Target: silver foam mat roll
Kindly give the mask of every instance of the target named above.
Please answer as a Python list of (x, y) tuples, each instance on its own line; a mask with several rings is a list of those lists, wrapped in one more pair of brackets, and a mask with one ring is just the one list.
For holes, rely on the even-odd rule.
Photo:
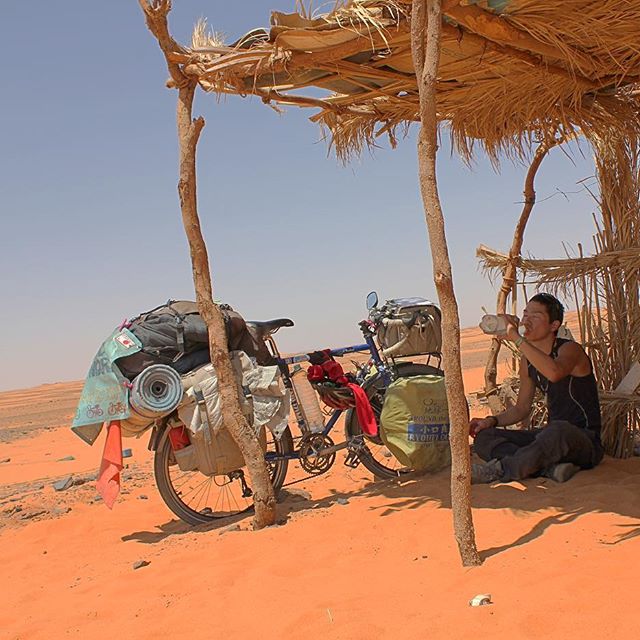
[(157, 364), (149, 367), (142, 371), (134, 380), (129, 399), (130, 405), (138, 414), (151, 418), (161, 417), (169, 414), (179, 405), (183, 396), (183, 389), (180, 376), (176, 371), (167, 365)]

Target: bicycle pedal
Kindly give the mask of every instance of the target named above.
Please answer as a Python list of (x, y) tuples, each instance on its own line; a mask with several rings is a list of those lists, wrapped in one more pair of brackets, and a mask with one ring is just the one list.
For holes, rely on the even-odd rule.
[(344, 465), (353, 469), (354, 469), (360, 465), (361, 461), (358, 455), (355, 451), (350, 451), (345, 458)]

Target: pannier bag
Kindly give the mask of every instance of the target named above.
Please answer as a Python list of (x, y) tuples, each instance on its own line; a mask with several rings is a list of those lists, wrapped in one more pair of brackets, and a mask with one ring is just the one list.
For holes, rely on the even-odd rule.
[(377, 334), (377, 338), (383, 356), (401, 357), (431, 354), (440, 354), (442, 345), (441, 322), (441, 313), (439, 307), (434, 303), (422, 298), (417, 297), (388, 300), (376, 313), (380, 319)]
[(436, 472), (450, 465), (451, 459), (449, 440), (449, 417), (444, 380), (443, 376), (425, 375), (421, 376), (402, 377), (391, 383), (386, 392), (380, 419), (380, 436), (389, 450), (400, 463), (409, 468), (422, 471)]
[[(179, 419), (186, 427), (191, 445), (173, 452), (179, 467), (184, 471), (196, 469), (206, 475), (223, 475), (243, 467), (245, 463), (241, 452), (225, 425), (218, 388), (217, 376), (213, 365), (208, 364), (183, 377), (182, 382), (185, 392), (183, 402), (178, 408)], [(270, 430), (275, 438), (280, 438), (287, 425), (290, 407), (289, 392), (282, 382), (280, 370), (277, 366), (264, 367), (257, 365), (243, 351), (235, 351), (230, 353), (238, 390), (241, 408), (245, 417), (254, 430), (262, 446), (266, 451), (266, 429)]]
[[(136, 353), (118, 360), (117, 365), (125, 376), (131, 380), (149, 366), (156, 364), (165, 364), (170, 366), (182, 375), (210, 361), (207, 325), (200, 315), (195, 302), (170, 300), (166, 304), (144, 313), (131, 320), (128, 328), (142, 344), (142, 349)], [(229, 350), (241, 350), (257, 360), (260, 365), (274, 364), (272, 357), (263, 341), (252, 334), (244, 319), (228, 305), (218, 305), (224, 320)]]

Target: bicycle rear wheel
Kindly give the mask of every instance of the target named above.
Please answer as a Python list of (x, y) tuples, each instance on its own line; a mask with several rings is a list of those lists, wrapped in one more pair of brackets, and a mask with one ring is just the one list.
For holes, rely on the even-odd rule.
[[(165, 438), (154, 457), (154, 475), (159, 492), (163, 500), (170, 510), (183, 521), (193, 525), (201, 524), (247, 512), (253, 508), (253, 499), (245, 493), (243, 483), (249, 480), (245, 467), (225, 475), (215, 476), (207, 476), (197, 471), (182, 471), (176, 463), (169, 438)], [(266, 454), (269, 473), (276, 497), (284, 482), (288, 467), (288, 459), (277, 457), (289, 454), (293, 451), (293, 441), (288, 426), (278, 441), (267, 428)]]
[[(358, 454), (361, 463), (378, 478), (383, 479), (395, 478), (405, 473), (409, 473), (411, 469), (403, 466), (393, 455), (385, 445), (380, 436), (369, 436), (363, 433), (355, 409), (350, 409), (345, 420), (345, 428), (347, 439), (362, 435), (363, 445)], [(364, 383), (363, 387), (370, 401), (377, 423), (380, 424), (380, 417), (387, 386), (381, 374), (377, 374)], [(441, 369), (428, 365), (412, 363), (401, 363), (392, 367), (397, 377), (406, 377), (422, 375), (444, 375)]]

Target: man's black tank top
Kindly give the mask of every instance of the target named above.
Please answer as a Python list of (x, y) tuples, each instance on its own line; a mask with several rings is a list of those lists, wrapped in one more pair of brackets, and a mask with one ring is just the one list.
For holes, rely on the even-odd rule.
[[(530, 363), (528, 363), (528, 374), (538, 388), (547, 396), (548, 420), (565, 420), (576, 426), (593, 431), (599, 441), (601, 424), (601, 417), (597, 386), (591, 361), (590, 362), (591, 371), (588, 375), (579, 377), (570, 375), (553, 384)], [(561, 345), (570, 341), (556, 337), (550, 356), (555, 358)]]

